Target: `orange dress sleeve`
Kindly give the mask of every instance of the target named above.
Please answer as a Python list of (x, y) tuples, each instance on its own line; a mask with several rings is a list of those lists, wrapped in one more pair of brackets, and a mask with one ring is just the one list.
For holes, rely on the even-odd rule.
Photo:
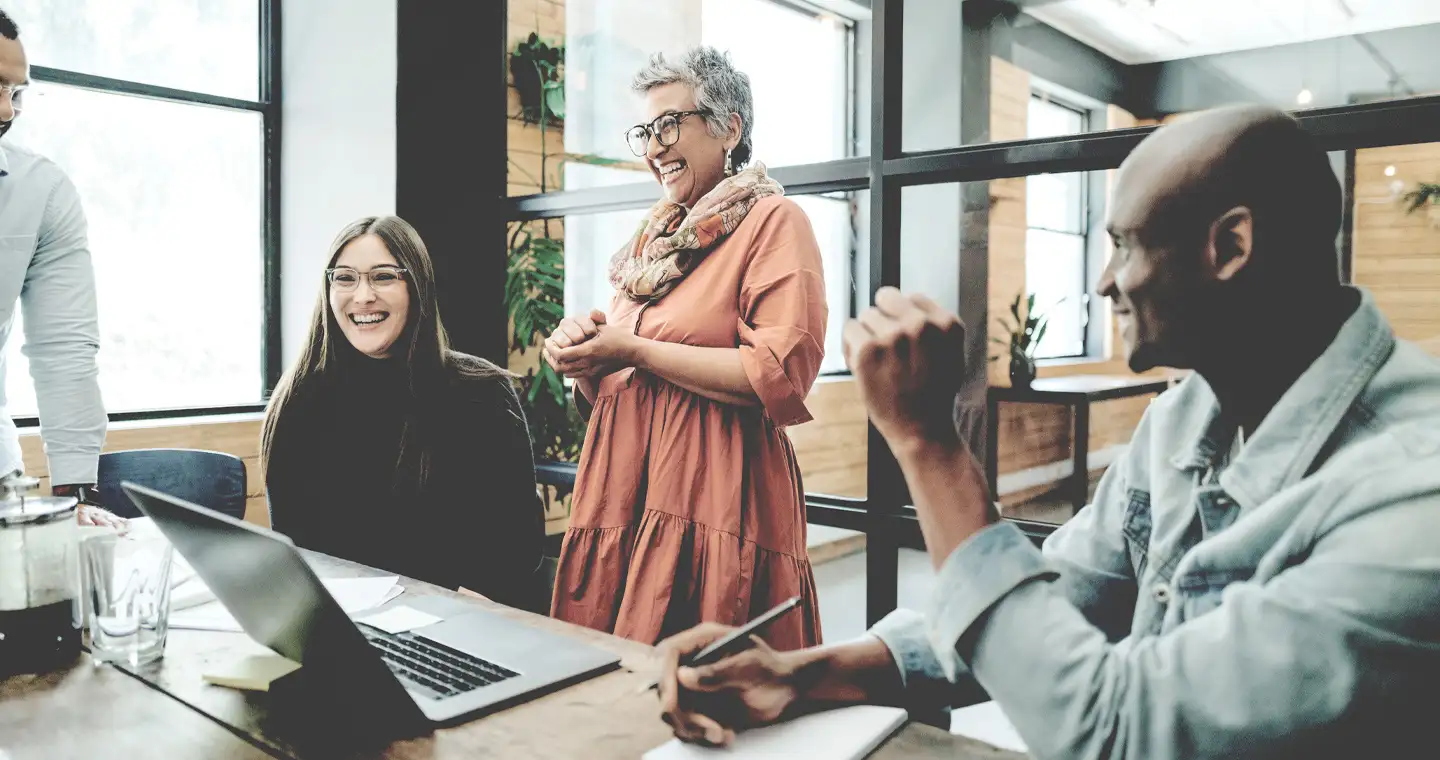
[[(752, 255), (741, 280), (738, 330), (742, 363), (749, 380), (769, 418), (780, 426), (799, 424), (813, 419), (804, 402), (816, 378), (823, 358), (828, 311), (821, 254), (808, 217), (795, 202), (782, 198), (767, 212), (751, 244)], [(757, 206), (751, 213), (762, 212), (763, 206)]]

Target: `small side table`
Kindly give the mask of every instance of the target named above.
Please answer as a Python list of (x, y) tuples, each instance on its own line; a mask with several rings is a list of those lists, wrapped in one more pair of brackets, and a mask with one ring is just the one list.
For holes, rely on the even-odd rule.
[(1171, 379), (1133, 376), (1076, 375), (1034, 380), (1028, 389), (997, 386), (988, 387), (987, 395), (987, 471), (992, 499), (998, 502), (998, 455), (999, 407), (1002, 402), (1063, 405), (1072, 409), (1072, 449), (1074, 468), (1067, 487), (1073, 507), (1072, 514), (1083, 508), (1088, 500), (1089, 481), (1088, 466), (1090, 405), (1097, 402), (1161, 393), (1170, 386)]

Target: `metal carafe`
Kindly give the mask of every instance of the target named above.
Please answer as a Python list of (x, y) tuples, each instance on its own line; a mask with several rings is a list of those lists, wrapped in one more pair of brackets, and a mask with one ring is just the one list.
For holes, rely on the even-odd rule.
[(42, 673), (70, 663), (79, 655), (81, 640), (78, 607), (79, 583), (79, 533), (76, 498), (40, 496), (38, 479), (11, 474), (0, 479), (0, 678), (20, 673)]

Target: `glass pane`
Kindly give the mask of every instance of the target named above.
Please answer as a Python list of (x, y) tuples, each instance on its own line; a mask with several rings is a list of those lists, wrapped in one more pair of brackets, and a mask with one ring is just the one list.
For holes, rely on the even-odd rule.
[(1087, 300), (1085, 237), (1031, 228), (1026, 235), (1026, 283), (1029, 293), (1034, 295), (1036, 311), (1048, 317), (1046, 332), (1036, 350), (1036, 358), (1073, 357), (1083, 355)]
[(1079, 110), (1052, 101), (1043, 96), (1032, 96), (1029, 102), (1027, 131), (1030, 138), (1052, 137), (1079, 133), (1085, 130), (1086, 114)]
[[(755, 110), (753, 130), (754, 158), (772, 167), (838, 159), (854, 153), (856, 108), (864, 110), (868, 100), (851, 93), (857, 69), (855, 44), (868, 45), (868, 36), (853, 33), (858, 19), (829, 12), (809, 12), (775, 0), (682, 0), (660, 4), (641, 0), (571, 0), (563, 6), (563, 22), (512, 4), (510, 23), (511, 51), (532, 32), (566, 47), (563, 86), (565, 104), (562, 136), (551, 138), (550, 154), (567, 153), (561, 187), (576, 189), (651, 180), (649, 172), (627, 147), (623, 133), (643, 118), (643, 103), (630, 89), (633, 77), (653, 52), (664, 52), (673, 59), (693, 45), (706, 44), (728, 52), (736, 66), (750, 77)], [(511, 114), (522, 115), (529, 91), (523, 87), (513, 90)], [(516, 144), (517, 132), (533, 126), (512, 125), (511, 144)], [(804, 69), (805, 87), (796, 87), (795, 72)], [(864, 9), (855, 4), (856, 16), (864, 16)], [(519, 137), (529, 145), (536, 138)]]
[[(262, 396), (263, 286), (263, 242), (262, 121), (259, 114), (37, 84), (23, 116), (7, 138), (47, 156), (68, 172), (83, 199), (97, 283), (101, 334), (100, 373), (105, 405), (110, 412), (259, 402)], [(9, 341), (7, 388), (15, 415), (34, 413), (34, 397), (27, 365), (17, 339)]]
[(260, 63), (259, 52), (260, 0), (148, 0), (144, 2), (115, 2), (111, 0), (6, 0), (5, 10), (16, 21), (31, 64), (247, 100), (258, 99)]
[(1045, 229), (1075, 234), (1084, 234), (1086, 210), (1084, 188), (1087, 174), (1078, 173), (1036, 175), (1026, 178), (1026, 205), (1028, 227)]
[[(1353, 234), (1341, 239), (1341, 261), (1347, 263), (1353, 283), (1368, 289), (1398, 337), (1414, 342), (1431, 353), (1440, 356), (1440, 203), (1434, 194), (1417, 206), (1407, 196), (1440, 181), (1440, 143), (1422, 144), (1353, 150), (1353, 170), (1347, 182), (1353, 213)], [(1344, 154), (1332, 154), (1332, 162), (1345, 166)]]
[(855, 231), (856, 204), (868, 203), (868, 191), (857, 194), (838, 194), (823, 196), (798, 196), (792, 197), (809, 216), (823, 259), (827, 303), (829, 307), (825, 345), (825, 356), (821, 366), (821, 374), (846, 371), (842, 341), (844, 325), (851, 315), (854, 289), (854, 268), (857, 257), (857, 241)]

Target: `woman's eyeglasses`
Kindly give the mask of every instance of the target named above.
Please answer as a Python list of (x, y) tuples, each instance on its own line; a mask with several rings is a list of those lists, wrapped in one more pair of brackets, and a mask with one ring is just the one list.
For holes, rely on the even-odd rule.
[(680, 122), (686, 117), (694, 115), (704, 115), (708, 112), (704, 110), (693, 110), (663, 114), (647, 125), (637, 125), (626, 131), (626, 140), (633, 154), (638, 157), (645, 157), (648, 151), (650, 139), (653, 135), (662, 147), (672, 146), (678, 141), (680, 134)]
[(348, 267), (337, 267), (326, 270), (326, 277), (331, 289), (342, 292), (348, 292), (356, 289), (362, 278), (367, 280), (372, 290), (381, 291), (393, 288), (404, 282), (404, 275), (409, 271), (403, 268), (387, 266), (380, 266), (364, 272)]

